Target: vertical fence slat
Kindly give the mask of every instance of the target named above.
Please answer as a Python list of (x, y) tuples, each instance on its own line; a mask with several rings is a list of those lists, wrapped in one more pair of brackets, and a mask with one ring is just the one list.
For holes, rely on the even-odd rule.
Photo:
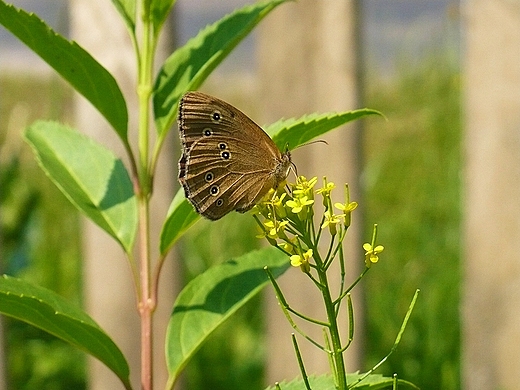
[(518, 388), (518, 374), (520, 370), (520, 257), (517, 247), (520, 236), (520, 3), (513, 1), (493, 1), (467, 0), (464, 9), (466, 22), (464, 63), (465, 73), (465, 95), (464, 99), (466, 128), (465, 147), (466, 154), (465, 181), (465, 276), (463, 314), (463, 371), (464, 389)]

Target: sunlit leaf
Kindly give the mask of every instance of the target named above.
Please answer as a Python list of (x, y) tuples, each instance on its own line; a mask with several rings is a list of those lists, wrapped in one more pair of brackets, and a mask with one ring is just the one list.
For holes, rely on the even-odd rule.
[(131, 252), (137, 228), (137, 206), (132, 184), (127, 171), (121, 160), (115, 157), (113, 153), (84, 135), (64, 125), (55, 122), (39, 121), (29, 127), (25, 134), (26, 139), (32, 147), (42, 168), (57, 186), (78, 209), (118, 241), (127, 252)]
[(212, 268), (195, 278), (181, 291), (175, 303), (168, 327), (166, 346), (166, 356), (168, 368), (170, 375), (167, 388), (172, 388), (181, 371), (188, 361), (212, 332), (265, 286), (268, 280), (264, 267), (268, 267), (275, 276), (281, 275), (289, 266), (289, 259), (285, 254), (275, 248), (270, 247), (257, 251), (252, 251), (245, 255)]
[(122, 94), (113, 76), (88, 53), (76, 43), (69, 41), (55, 32), (37, 16), (16, 8), (0, 0), (0, 23), (46, 62), (55, 70), (81, 94), (103, 115), (116, 131), (125, 144), (127, 140), (128, 114), (126, 104)]

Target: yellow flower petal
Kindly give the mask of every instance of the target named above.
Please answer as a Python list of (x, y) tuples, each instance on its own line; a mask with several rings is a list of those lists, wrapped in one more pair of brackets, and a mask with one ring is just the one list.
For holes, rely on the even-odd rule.
[(294, 255), (290, 256), (291, 265), (295, 267), (297, 267), (301, 265), (302, 264), (301, 257), (302, 256), (295, 254), (297, 255)]

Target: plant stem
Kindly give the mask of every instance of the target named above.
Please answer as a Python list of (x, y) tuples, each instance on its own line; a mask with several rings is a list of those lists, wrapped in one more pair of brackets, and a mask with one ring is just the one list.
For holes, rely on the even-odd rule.
[(311, 390), (310, 384), (306, 372), (303, 361), (295, 335), (294, 336), (294, 332), (291, 336), (292, 336), (292, 340), (294, 349), (296, 354), (299, 366), (305, 386), (307, 390)]
[(149, 143), (150, 131), (149, 127), (150, 117), (150, 101), (152, 90), (153, 59), (155, 47), (155, 38), (153, 32), (153, 25), (150, 13), (150, 1), (144, 0), (142, 4), (141, 15), (142, 28), (141, 47), (139, 54), (138, 82), (137, 91), (139, 102), (138, 142), (139, 157), (138, 161), (139, 167), (138, 173), (139, 177), (139, 191), (137, 195), (139, 206), (139, 233), (140, 245), (139, 249), (140, 271), (140, 284), (141, 298), (139, 304), (139, 312), (141, 320), (141, 389), (146, 390), (153, 390), (153, 314), (156, 306), (155, 287), (151, 283), (150, 232), (150, 200), (153, 186), (152, 179), (153, 175), (150, 171), (149, 150)]
[(139, 200), (139, 212), (140, 216), (139, 220), (140, 238), (140, 271), (141, 293), (141, 299), (139, 305), (139, 312), (141, 320), (141, 381), (142, 389), (149, 390), (153, 389), (153, 356), (152, 352), (153, 338), (153, 312), (155, 308), (155, 302), (151, 299), (150, 276), (150, 251), (149, 228), (149, 201), (145, 198), (141, 197)]
[(149, 12), (144, 8), (143, 13), (142, 22), (143, 26), (142, 31), (142, 40), (139, 63), (137, 92), (139, 101), (138, 144), (139, 153), (140, 179), (141, 189), (143, 193), (148, 195), (151, 190), (151, 183), (149, 181), (153, 174), (149, 170), (150, 161), (149, 160), (149, 142), (150, 102), (152, 90), (153, 59), (155, 47), (154, 36), (152, 32), (153, 28), (152, 24), (149, 19)]
[(318, 269), (318, 273), (320, 281), (323, 286), (321, 290), (329, 323), (329, 329), (332, 348), (331, 348), (334, 367), (335, 379), (336, 385), (339, 390), (347, 390), (347, 379), (343, 355), (343, 349), (341, 345), (341, 339), (338, 327), (334, 302), (333, 301), (331, 295), (326, 272), (324, 269)]

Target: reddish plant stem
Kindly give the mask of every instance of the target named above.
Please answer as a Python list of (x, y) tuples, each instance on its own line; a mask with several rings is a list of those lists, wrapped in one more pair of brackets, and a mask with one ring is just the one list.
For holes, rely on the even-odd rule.
[(141, 388), (144, 390), (153, 390), (153, 356), (152, 352), (153, 338), (153, 320), (154, 303), (151, 298), (150, 277), (150, 250), (149, 227), (149, 203), (144, 197), (139, 200), (139, 212), (140, 216), (139, 221), (140, 251), (140, 269), (141, 295), (139, 305), (139, 311), (141, 322)]

